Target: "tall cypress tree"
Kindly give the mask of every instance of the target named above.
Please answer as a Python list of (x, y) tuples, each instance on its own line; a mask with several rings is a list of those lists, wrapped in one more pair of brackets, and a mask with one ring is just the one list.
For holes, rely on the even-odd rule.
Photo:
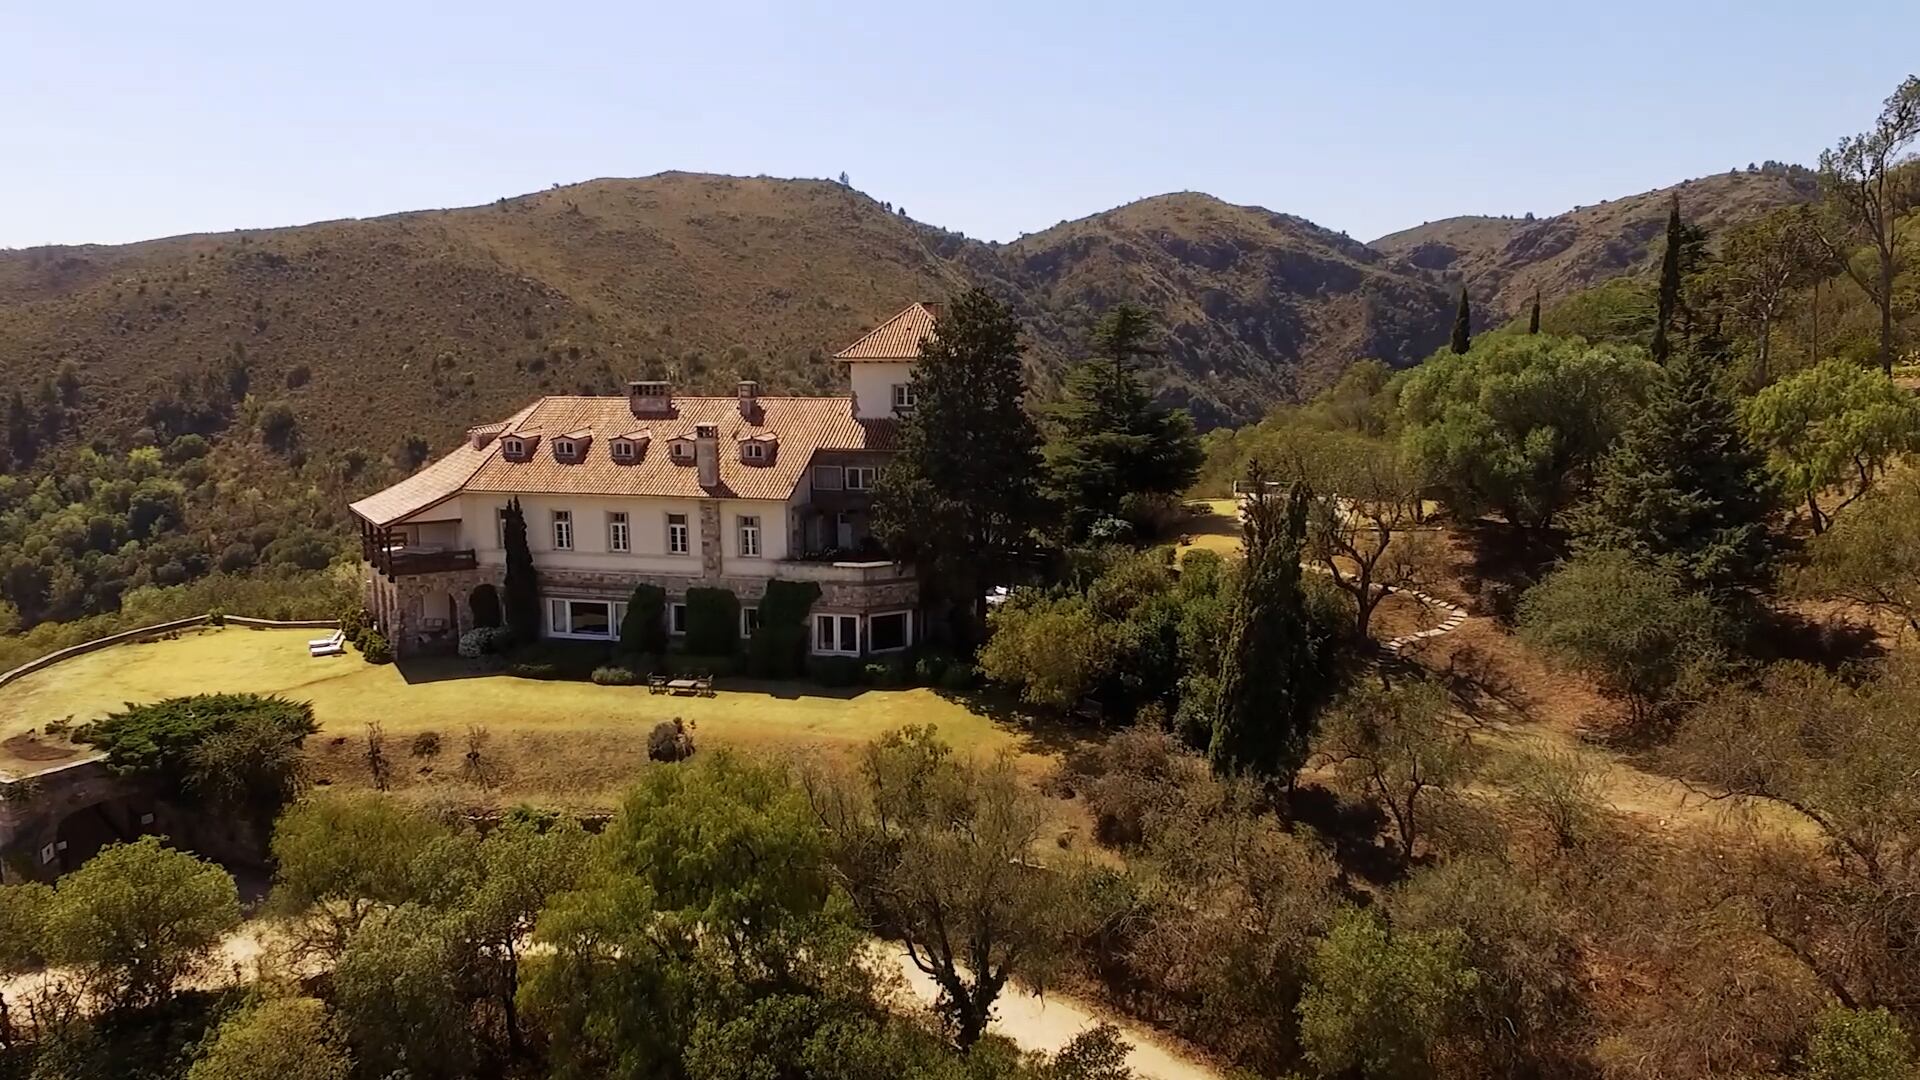
[(1531, 306), (1528, 330), (1528, 335), (1537, 335), (1540, 331), (1540, 317), (1541, 311), (1540, 292), (1537, 288)]
[(916, 408), (901, 424), (901, 450), (883, 472), (874, 499), (873, 522), (876, 533), (896, 557), (917, 563), (930, 602), (947, 604), (954, 641), (965, 649), (978, 644), (984, 625), (984, 586), (1007, 579), (1011, 563), (1029, 545), (1032, 532), (1045, 523), (1047, 507), (1040, 493), (1042, 466), (1038, 429), (1024, 407), (1025, 384), (1018, 324), (1009, 311), (985, 292), (975, 288), (947, 305), (910, 376)]
[(1313, 712), (1323, 688), (1318, 642), (1313, 637), (1301, 583), (1301, 561), (1310, 496), (1302, 484), (1293, 484), (1285, 495), (1268, 490), (1266, 473), (1257, 464), (1248, 470), (1250, 495), (1243, 528), (1245, 554), (1237, 593), (1228, 617), (1228, 637), (1223, 644), (1218, 697), (1208, 753), (1216, 774), (1246, 774), (1289, 786), (1307, 755)]
[(1679, 308), (1682, 275), (1681, 270), (1682, 252), (1688, 241), (1681, 220), (1677, 194), (1673, 200), (1666, 229), (1666, 245), (1662, 263), (1658, 290), (1656, 324), (1650, 352), (1657, 363), (1666, 363), (1672, 350), (1670, 336)]
[(1108, 314), (1095, 332), (1095, 347), (1101, 356), (1078, 365), (1067, 374), (1062, 402), (1052, 408), (1053, 436), (1046, 448), (1051, 488), (1063, 508), (1070, 534), (1077, 540), (1099, 519), (1122, 517), (1122, 501), (1129, 493), (1176, 494), (1192, 484), (1204, 457), (1186, 411), (1158, 408), (1132, 366), (1137, 357), (1153, 354), (1151, 318), (1144, 309), (1124, 303)]
[(1450, 346), (1452, 353), (1463, 354), (1470, 350), (1470, 305), (1466, 288), (1462, 286), (1455, 320), (1452, 330)]
[(517, 496), (509, 500), (503, 516), (505, 559), (504, 601), (506, 622), (520, 641), (533, 641), (539, 636), (540, 621), (538, 580), (529, 546), (525, 518)]
[(1769, 582), (1777, 546), (1770, 524), (1779, 502), (1761, 452), (1747, 440), (1715, 364), (1693, 348), (1676, 352), (1652, 390), (1646, 403), (1601, 466), (1593, 497), (1573, 515), (1576, 543), (1583, 549), (1620, 549), (1677, 574), (1690, 588), (1705, 590), (1719, 601)]

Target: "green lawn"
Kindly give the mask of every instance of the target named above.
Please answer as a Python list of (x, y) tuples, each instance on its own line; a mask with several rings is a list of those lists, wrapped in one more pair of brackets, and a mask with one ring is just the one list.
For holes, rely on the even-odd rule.
[[(399, 782), (409, 785), (474, 784), (521, 797), (551, 796), (561, 802), (602, 803), (645, 763), (645, 734), (657, 722), (679, 716), (693, 724), (700, 748), (724, 745), (797, 759), (813, 754), (842, 754), (888, 729), (906, 724), (934, 724), (955, 749), (974, 755), (1012, 749), (1034, 772), (1046, 768), (1059, 741), (1035, 736), (1023, 723), (996, 720), (926, 689), (829, 691), (806, 685), (723, 679), (713, 699), (654, 695), (641, 688), (470, 675), (462, 661), (450, 659), (386, 666), (367, 665), (356, 656), (309, 658), (303, 642), (318, 632), (230, 628), (190, 632), (171, 640), (117, 646), (64, 662), (0, 689), (0, 771), (13, 772), (51, 765), (58, 741), (18, 737), (64, 718), (80, 723), (132, 703), (212, 690), (276, 693), (312, 702), (323, 731), (312, 741), (317, 773), (330, 784), (365, 782), (365, 733), (369, 721), (382, 725)], [(469, 729), (485, 728), (487, 776), (476, 778), (464, 765)], [(442, 736), (438, 755), (411, 756), (414, 736), (430, 730)]]

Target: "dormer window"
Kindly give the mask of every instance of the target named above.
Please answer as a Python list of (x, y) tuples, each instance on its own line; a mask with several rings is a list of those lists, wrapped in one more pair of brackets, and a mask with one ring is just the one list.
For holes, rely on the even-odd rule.
[(555, 457), (562, 460), (573, 460), (578, 454), (578, 445), (575, 441), (565, 438), (559, 438), (554, 441), (553, 450)]
[(502, 452), (508, 459), (520, 459), (526, 456), (526, 442), (522, 438), (510, 436), (502, 440)]
[(624, 463), (632, 461), (636, 456), (635, 445), (631, 440), (617, 439), (611, 443), (611, 455), (615, 461)]
[(744, 461), (756, 462), (765, 461), (767, 447), (761, 442), (748, 441), (741, 445), (742, 457)]
[(670, 453), (674, 462), (681, 464), (688, 464), (694, 462), (696, 457), (696, 452), (693, 440), (682, 438), (673, 440), (670, 446)]

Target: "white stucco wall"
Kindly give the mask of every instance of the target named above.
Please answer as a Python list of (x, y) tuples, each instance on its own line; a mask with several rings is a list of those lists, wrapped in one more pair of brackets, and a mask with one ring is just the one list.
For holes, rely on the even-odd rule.
[(908, 383), (912, 366), (912, 362), (870, 361), (848, 362), (856, 416), (863, 419), (880, 419), (894, 416), (892, 393), (892, 385)]
[[(700, 554), (702, 549), (700, 500), (572, 495), (522, 495), (520, 500), (536, 565), (579, 570), (699, 576), (701, 572)], [(727, 575), (772, 576), (771, 563), (788, 556), (788, 505), (777, 500), (720, 499), (721, 542)], [(505, 495), (467, 494), (459, 498), (462, 546), (472, 547), (483, 566), (505, 563), (495, 524), (497, 511), (508, 500)], [(756, 515), (760, 520), (761, 555), (755, 559), (740, 555), (738, 518)], [(608, 514), (626, 512), (632, 551), (622, 553), (609, 550)], [(688, 553), (683, 555), (668, 553), (668, 514), (685, 514), (689, 532)], [(573, 523), (573, 550), (555, 549), (551, 515), (556, 510), (570, 511)]]

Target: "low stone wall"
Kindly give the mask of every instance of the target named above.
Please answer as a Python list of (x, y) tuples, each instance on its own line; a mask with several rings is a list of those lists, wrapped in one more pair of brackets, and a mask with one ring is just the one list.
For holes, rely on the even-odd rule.
[[(64, 660), (114, 645), (141, 640), (180, 630), (208, 624), (213, 616), (199, 615), (109, 635), (55, 651), (0, 674), (0, 688), (20, 678)], [(224, 616), (223, 621), (228, 624), (267, 628), (338, 628), (339, 620), (270, 620), (239, 616)]]

